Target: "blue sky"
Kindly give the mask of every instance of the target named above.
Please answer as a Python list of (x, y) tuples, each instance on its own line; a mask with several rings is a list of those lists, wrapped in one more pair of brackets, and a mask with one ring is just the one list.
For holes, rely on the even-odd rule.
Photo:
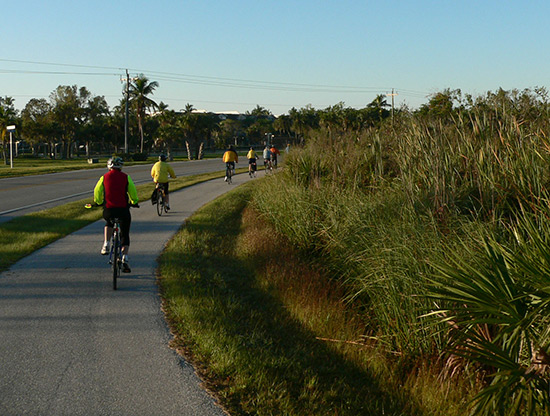
[(467, 1), (408, 1), (296, 0), (260, 1), (158, 0), (32, 1), (2, 2), (2, 43), (0, 58), (0, 96), (12, 96), (20, 110), (32, 98), (47, 98), (58, 85), (86, 86), (94, 95), (105, 96), (110, 106), (118, 105), (122, 90), (121, 78), (127, 67), (133, 76), (141, 73), (160, 84), (152, 98), (167, 103), (171, 109), (178, 110), (190, 102), (195, 108), (213, 111), (248, 111), (259, 105), (278, 115), (309, 104), (316, 108), (324, 108), (342, 101), (349, 107), (362, 108), (380, 94), (387, 94), (396, 89), (395, 106), (405, 105), (415, 108), (426, 102), (429, 95), (447, 88), (458, 89), (475, 96), (502, 88), (508, 90), (550, 86), (549, 29), (550, 1)]

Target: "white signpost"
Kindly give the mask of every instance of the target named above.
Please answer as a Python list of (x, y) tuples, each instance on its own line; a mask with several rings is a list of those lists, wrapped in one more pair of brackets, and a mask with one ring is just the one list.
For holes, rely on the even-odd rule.
[(7, 131), (9, 131), (10, 135), (10, 168), (13, 168), (13, 154), (12, 147), (13, 149), (12, 143), (13, 145), (13, 141), (12, 134), (14, 130), (15, 132), (16, 127), (15, 125), (11, 125), (6, 127)]

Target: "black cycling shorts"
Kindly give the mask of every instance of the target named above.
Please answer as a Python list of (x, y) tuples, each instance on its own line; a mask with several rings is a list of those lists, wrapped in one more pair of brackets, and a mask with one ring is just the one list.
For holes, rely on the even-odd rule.
[(118, 217), (119, 221), (121, 230), (121, 242), (122, 246), (130, 246), (130, 239), (129, 234), (131, 222), (131, 218), (130, 211), (129, 207), (127, 208), (104, 208), (103, 213), (103, 217), (106, 222), (106, 226), (110, 227), (114, 226), (113, 219)]
[(160, 187), (158, 188), (163, 187), (164, 189), (165, 195), (168, 195), (169, 191), (169, 183), (160, 183), (160, 182), (156, 184)]

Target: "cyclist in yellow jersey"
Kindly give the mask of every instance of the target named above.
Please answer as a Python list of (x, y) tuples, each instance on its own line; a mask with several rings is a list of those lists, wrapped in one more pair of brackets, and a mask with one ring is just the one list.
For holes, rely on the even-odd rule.
[(173, 169), (166, 161), (166, 155), (159, 155), (159, 161), (154, 164), (151, 170), (151, 175), (155, 183), (163, 187), (165, 192), (165, 196), (166, 208), (170, 210), (169, 201), (169, 196), (168, 187), (169, 177), (176, 178), (175, 173)]
[[(230, 145), (228, 149), (224, 154), (222, 160), (226, 163), (226, 167), (227, 167), (233, 170), (235, 169), (235, 163), (238, 163), (238, 155), (234, 149), (232, 145)], [(225, 181), (227, 181), (227, 175), (224, 180)]]
[(257, 166), (256, 165), (256, 161), (258, 157), (256, 153), (251, 146), (250, 149), (246, 156), (249, 162), (249, 176), (251, 177), (255, 174)]

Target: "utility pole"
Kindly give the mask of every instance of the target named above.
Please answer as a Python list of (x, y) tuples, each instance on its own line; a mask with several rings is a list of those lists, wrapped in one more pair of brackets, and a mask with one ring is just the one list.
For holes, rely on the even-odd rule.
[(397, 93), (394, 93), (394, 89), (392, 87), (392, 93), (390, 94), (386, 94), (387, 96), (391, 96), (392, 104), (392, 110), (391, 112), (392, 120), (393, 122), (394, 114), (394, 97), (398, 95)]
[(125, 114), (125, 136), (124, 151), (126, 155), (128, 152), (128, 130), (129, 108), (129, 76), (128, 69), (126, 69), (126, 93)]

